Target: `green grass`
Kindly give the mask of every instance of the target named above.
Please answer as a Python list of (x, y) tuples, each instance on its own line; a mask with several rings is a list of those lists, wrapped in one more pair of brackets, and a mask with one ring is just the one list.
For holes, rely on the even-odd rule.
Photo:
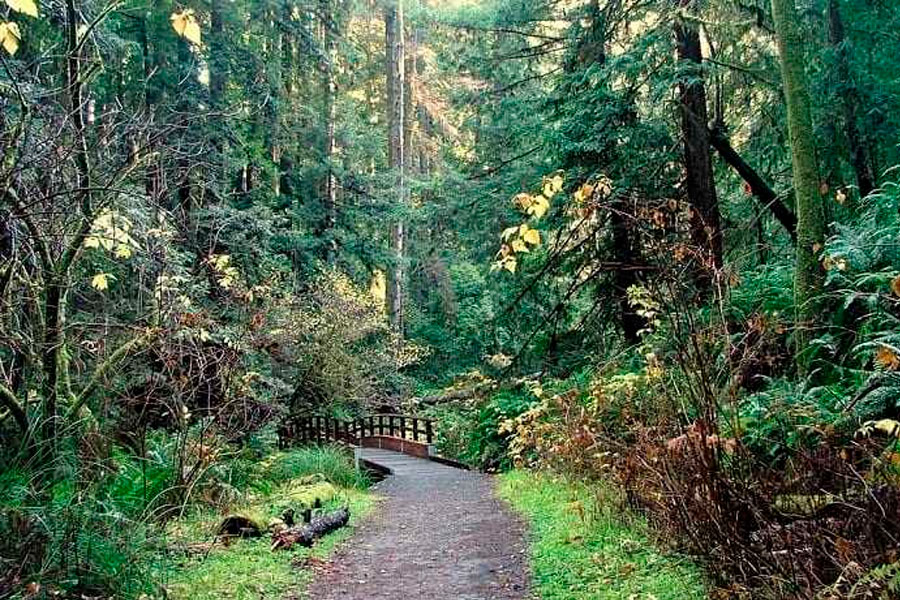
[[(271, 600), (286, 598), (301, 598), (312, 576), (310, 562), (327, 557), (337, 545), (351, 534), (356, 523), (372, 510), (375, 502), (374, 496), (365, 490), (366, 478), (356, 473), (347, 455), (334, 448), (306, 448), (273, 455), (257, 466), (263, 475), (251, 486), (255, 491), (246, 495), (225, 510), (216, 511), (209, 507), (200, 508), (169, 524), (167, 530), (168, 552), (172, 559), (168, 569), (159, 574), (166, 589), (166, 597), (173, 600)], [(351, 508), (350, 525), (320, 539), (311, 550), (297, 546), (290, 550), (271, 551), (271, 538), (267, 533), (257, 539), (235, 539), (226, 544), (213, 542), (224, 513), (248, 515), (265, 525), (269, 519), (279, 516), (285, 507), (297, 507), (298, 491), (310, 489), (308, 475), (324, 474), (337, 488), (336, 495), (323, 506), (324, 511), (347, 505)]]
[[(229, 545), (208, 545), (222, 516), (209, 513), (189, 516), (174, 525), (171, 534), (177, 540), (173, 547), (174, 551), (182, 553), (183, 558), (166, 583), (169, 598), (202, 600), (225, 599), (243, 600), (280, 599), (286, 597), (300, 597), (313, 574), (306, 559), (322, 559), (328, 556), (337, 544), (346, 539), (353, 532), (353, 525), (370, 511), (374, 503), (373, 497), (364, 491), (344, 489), (326, 506), (326, 510), (348, 503), (352, 514), (350, 525), (324, 537), (311, 549), (299, 547), (286, 551), (274, 551), (270, 550), (271, 538), (267, 535), (257, 539), (231, 541)], [(278, 505), (279, 492), (251, 505), (249, 509), (264, 512)]]
[(306, 475), (320, 474), (325, 476), (327, 480), (335, 485), (347, 488), (366, 488), (370, 483), (365, 473), (356, 469), (352, 459), (345, 449), (335, 446), (300, 447), (287, 452), (281, 452), (271, 455), (263, 464), (269, 479), (276, 481), (284, 481)]
[(683, 557), (662, 553), (649, 542), (645, 523), (633, 515), (623, 515), (614, 508), (620, 504), (614, 501), (603, 502), (603, 491), (544, 474), (514, 470), (501, 476), (499, 492), (531, 525), (531, 569), (535, 589), (542, 600), (687, 600), (705, 598), (707, 593), (701, 569)]

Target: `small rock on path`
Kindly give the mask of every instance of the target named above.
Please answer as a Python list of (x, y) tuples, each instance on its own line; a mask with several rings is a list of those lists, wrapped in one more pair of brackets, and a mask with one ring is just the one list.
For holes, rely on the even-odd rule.
[(527, 598), (527, 549), (524, 526), (494, 495), (492, 476), (462, 470), (388, 451), (366, 449), (364, 458), (392, 469), (393, 474), (378, 485), (377, 492), (385, 497), (374, 513), (317, 573), (309, 591), (311, 600), (520, 600)]

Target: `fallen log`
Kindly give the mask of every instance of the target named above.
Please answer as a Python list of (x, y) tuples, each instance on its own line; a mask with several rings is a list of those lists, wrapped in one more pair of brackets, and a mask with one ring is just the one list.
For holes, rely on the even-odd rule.
[(260, 537), (265, 527), (259, 517), (245, 514), (233, 514), (224, 518), (217, 531), (218, 536), (231, 536), (249, 538)]
[(295, 543), (305, 547), (310, 547), (319, 538), (346, 525), (349, 521), (350, 513), (348, 506), (313, 519), (310, 523), (285, 529), (281, 531), (273, 533), (271, 550), (290, 549)]

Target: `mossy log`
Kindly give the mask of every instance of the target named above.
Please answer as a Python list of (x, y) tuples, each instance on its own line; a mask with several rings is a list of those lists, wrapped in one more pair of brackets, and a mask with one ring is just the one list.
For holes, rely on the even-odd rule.
[(270, 519), (267, 515), (251, 508), (225, 516), (216, 533), (222, 536), (236, 536), (248, 538), (259, 537), (266, 531), (277, 532), (293, 525), (293, 521), (295, 513), (306, 514), (313, 509), (320, 508), (335, 497), (336, 489), (321, 476), (310, 476), (301, 480), (298, 484), (290, 486), (285, 492), (282, 501), (275, 507), (280, 513), (280, 518)]
[(316, 518), (308, 524), (292, 527), (272, 534), (272, 550), (283, 549), (288, 549), (297, 544), (309, 548), (317, 539), (342, 527), (348, 523), (350, 515), (349, 508), (345, 507)]
[(310, 508), (320, 508), (327, 502), (333, 499), (336, 494), (336, 490), (333, 485), (326, 481), (324, 482), (301, 484), (290, 488), (285, 495), (285, 504), (284, 509), (291, 508), (301, 509)]
[(218, 529), (217, 534), (221, 536), (237, 536), (247, 538), (251, 538), (260, 537), (266, 528), (266, 524), (258, 515), (242, 514), (233, 514), (224, 518)]

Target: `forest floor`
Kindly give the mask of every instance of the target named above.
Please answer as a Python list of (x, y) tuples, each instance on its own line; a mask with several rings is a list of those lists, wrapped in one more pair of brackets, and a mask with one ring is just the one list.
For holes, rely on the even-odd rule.
[[(159, 578), (165, 589), (164, 597), (173, 600), (283, 600), (301, 597), (314, 574), (315, 565), (322, 564), (341, 542), (352, 536), (356, 528), (376, 508), (376, 497), (367, 490), (360, 487), (347, 485), (348, 474), (342, 479), (328, 469), (330, 463), (339, 468), (345, 466), (334, 457), (341, 454), (318, 449), (294, 451), (281, 456), (284, 471), (296, 470), (295, 477), (276, 483), (257, 481), (262, 491), (248, 493), (226, 508), (200, 507), (171, 523), (167, 529), (166, 554), (168, 559), (159, 563)], [(280, 514), (285, 507), (296, 503), (296, 488), (303, 489), (309, 473), (323, 472), (332, 474), (337, 494), (323, 505), (322, 512), (345, 506), (351, 510), (350, 525), (325, 536), (310, 549), (297, 545), (288, 550), (273, 551), (270, 536), (266, 535), (253, 539), (233, 539), (217, 536), (216, 532), (225, 514), (240, 514), (256, 516), (259, 522), (266, 522), (268, 517)], [(353, 469), (352, 464), (348, 459), (346, 467)]]
[(527, 546), (524, 525), (495, 494), (494, 480), (491, 476), (462, 470), (390, 452), (367, 450), (377, 462), (392, 469), (394, 474), (378, 484), (376, 491), (384, 497), (375, 514), (361, 524), (351, 539), (338, 550), (327, 563), (320, 566), (309, 591), (311, 600), (414, 600), (523, 600), (528, 594)]

